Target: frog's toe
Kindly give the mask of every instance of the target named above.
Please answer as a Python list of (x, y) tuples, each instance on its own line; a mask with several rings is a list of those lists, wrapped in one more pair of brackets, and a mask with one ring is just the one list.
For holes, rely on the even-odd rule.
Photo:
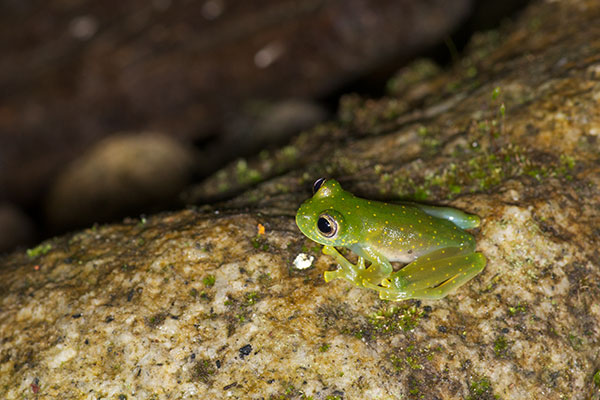
[(387, 300), (398, 300), (397, 296), (393, 294), (386, 290), (384, 291), (380, 291), (379, 294), (380, 299)]
[(329, 282), (335, 279), (337, 279), (342, 278), (342, 277), (339, 270), (335, 270), (337, 271), (325, 271), (324, 274), (324, 278), (325, 282)]
[(382, 279), (379, 277), (375, 280), (369, 277), (367, 277), (361, 276), (361, 283), (363, 287), (368, 288), (375, 290), (381, 291), (383, 289), (389, 289), (391, 284), (389, 279), (385, 278), (386, 279)]
[(363, 280), (362, 285), (366, 288), (377, 290), (374, 288), (379, 288), (379, 286), (373, 284), (366, 280)]
[[(377, 291), (379, 294), (380, 299), (396, 301), (401, 300), (406, 298), (405, 293), (396, 289), (392, 287), (386, 287), (373, 284), (367, 281), (363, 281), (363, 286), (370, 289)], [(390, 281), (386, 279), (383, 280), (390, 286)]]
[(379, 294), (379, 298), (385, 300), (391, 300), (393, 297), (393, 295), (390, 290), (382, 287), (377, 287), (379, 288), (375, 290), (377, 290)]

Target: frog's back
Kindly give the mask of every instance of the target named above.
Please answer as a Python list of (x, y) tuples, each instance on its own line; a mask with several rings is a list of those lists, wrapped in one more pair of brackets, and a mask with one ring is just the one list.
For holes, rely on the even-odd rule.
[[(371, 244), (374, 249), (385, 256), (391, 261), (409, 262), (427, 253), (444, 248), (474, 248), (475, 242), (473, 237), (448, 220), (429, 215), (420, 208), (409, 204), (397, 204), (368, 201), (366, 205), (365, 215), (363, 228), (366, 233), (366, 241)], [(373, 221), (378, 221), (374, 226), (369, 226)]]

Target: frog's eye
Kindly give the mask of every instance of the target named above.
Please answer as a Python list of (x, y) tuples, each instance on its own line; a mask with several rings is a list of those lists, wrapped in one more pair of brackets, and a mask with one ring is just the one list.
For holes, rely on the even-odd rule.
[(326, 180), (325, 178), (320, 178), (316, 180), (313, 185), (313, 194), (317, 192)]
[(324, 237), (328, 238), (332, 238), (337, 234), (338, 228), (338, 224), (330, 215), (326, 214), (321, 214), (317, 222), (317, 227), (319, 231)]

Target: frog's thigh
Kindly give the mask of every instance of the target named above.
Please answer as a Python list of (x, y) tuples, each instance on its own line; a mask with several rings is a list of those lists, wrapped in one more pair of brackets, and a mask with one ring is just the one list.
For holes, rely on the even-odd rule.
[(410, 294), (410, 297), (422, 299), (436, 299), (444, 297), (455, 289), (466, 283), (480, 272), (481, 272), (485, 265), (485, 257), (480, 253), (474, 253), (466, 257), (470, 258), (470, 264), (467, 265), (467, 269), (455, 275), (438, 286), (434, 288), (425, 288)]
[[(405, 280), (405, 285), (404, 290), (409, 294), (414, 293), (425, 294), (435, 288), (436, 292), (443, 291), (436, 297), (443, 297), (452, 289), (459, 286), (467, 281), (477, 274), (484, 268), (486, 261), (484, 256), (480, 253), (467, 253), (458, 251), (458, 249), (448, 248), (450, 249), (442, 249), (421, 257), (397, 272), (397, 275)], [(445, 289), (444, 283), (448, 283), (449, 289)], [(453, 279), (457, 284), (453, 286)], [(416, 297), (412, 295), (409, 297)]]

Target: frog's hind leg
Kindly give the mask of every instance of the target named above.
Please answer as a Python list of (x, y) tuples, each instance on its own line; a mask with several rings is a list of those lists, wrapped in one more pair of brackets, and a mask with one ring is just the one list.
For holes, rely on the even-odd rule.
[(463, 272), (460, 272), (455, 274), (439, 285), (433, 288), (429, 288), (416, 292), (414, 298), (425, 299), (437, 299), (442, 298), (457, 288), (461, 286), (470, 280), (482, 271), (486, 263), (485, 258), (481, 253), (473, 253), (470, 257), (474, 263), (472, 267)]
[(357, 265), (353, 264), (349, 261), (332, 246), (324, 246), (322, 250), (324, 254), (332, 256), (337, 261), (340, 266), (337, 270), (324, 272), (324, 280), (328, 282), (335, 279), (343, 279), (355, 284), (361, 286), (363, 280), (360, 276), (361, 272), (364, 272), (365, 268), (365, 262), (363, 257), (359, 257)]
[(450, 292), (468, 281), (482, 271), (486, 263), (485, 257), (480, 253), (467, 253), (461, 252), (456, 249), (442, 249), (420, 258), (419, 258), (396, 273), (398, 276), (403, 278), (406, 282), (405, 290), (410, 298), (425, 299), (440, 298), (444, 297)]
[(381, 286), (369, 284), (364, 286), (379, 291), (381, 299), (398, 300), (413, 298), (418, 299), (433, 299), (445, 297), (448, 293), (462, 285), (482, 271), (486, 263), (485, 257), (480, 253), (469, 253), (461, 252), (456, 249), (442, 249), (418, 259), (396, 272), (388, 279), (383, 281)]

